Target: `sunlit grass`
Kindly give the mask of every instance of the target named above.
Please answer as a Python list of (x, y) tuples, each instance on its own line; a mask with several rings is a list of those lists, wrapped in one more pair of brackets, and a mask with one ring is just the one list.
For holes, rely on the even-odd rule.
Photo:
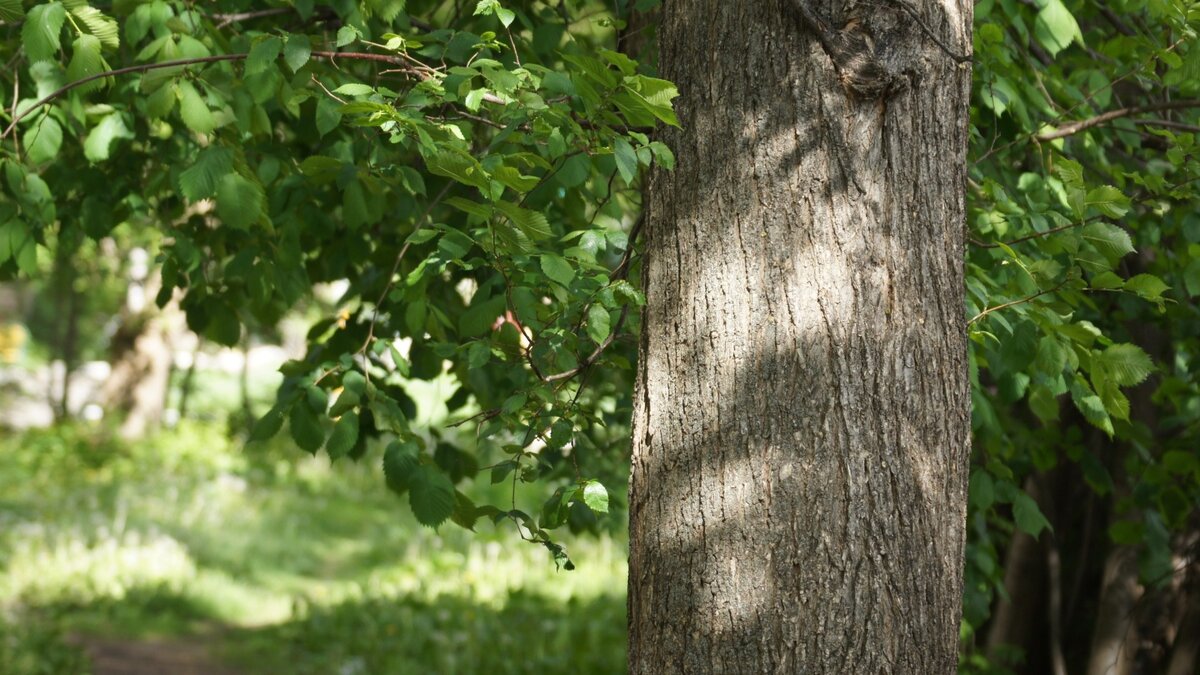
[[(567, 539), (579, 570), (557, 571), (545, 549), (521, 541), (510, 525), (481, 522), (474, 534), (447, 523), (437, 532), (417, 525), (404, 502), (385, 490), (375, 454), (358, 465), (306, 458), (297, 461), (289, 448), (261, 447), (246, 450), (228, 441), (217, 426), (187, 426), (132, 446), (113, 442), (102, 429), (68, 427), (0, 439), (0, 471), (0, 608), (11, 616), (50, 616), (67, 631), (123, 636), (189, 635), (220, 632), (229, 653), (266, 670), (273, 659), (293, 672), (330, 672), (329, 668), (370, 668), (361, 672), (417, 672), (408, 668), (485, 668), (494, 672), (608, 671), (619, 667), (624, 653), (625, 545), (608, 537)], [(491, 490), (484, 477), (478, 490)], [(512, 630), (533, 631), (527, 638)]]

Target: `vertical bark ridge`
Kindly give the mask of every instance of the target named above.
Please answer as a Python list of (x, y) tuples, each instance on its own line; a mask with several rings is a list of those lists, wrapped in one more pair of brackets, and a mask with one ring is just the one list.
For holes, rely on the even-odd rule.
[[(903, 63), (907, 86), (872, 100), (848, 88), (819, 41), (796, 20), (792, 0), (739, 3), (679, 0), (664, 6), (660, 49), (663, 74), (680, 85), (679, 114), (685, 130), (666, 135), (678, 158), (675, 172), (654, 174), (649, 187), (645, 279), (647, 298), (634, 415), (630, 582), (630, 670), (640, 673), (691, 672), (937, 673), (955, 670), (965, 523), (969, 420), (961, 256), (969, 72), (919, 37), (892, 45), (909, 53), (879, 55), (886, 64)], [(965, 0), (925, 1), (916, 8), (955, 45), (969, 45), (971, 5)], [(854, 3), (809, 3), (834, 25), (861, 8)], [(863, 25), (901, 25), (899, 10)]]

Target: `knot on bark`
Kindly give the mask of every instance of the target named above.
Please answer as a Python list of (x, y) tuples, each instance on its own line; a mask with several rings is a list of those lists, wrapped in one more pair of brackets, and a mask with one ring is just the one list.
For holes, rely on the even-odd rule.
[(910, 23), (894, 7), (872, 3), (869, 7), (858, 5), (851, 8), (841, 23), (841, 28), (833, 28), (810, 8), (805, 0), (792, 0), (803, 24), (813, 32), (832, 63), (842, 84), (851, 95), (858, 99), (873, 100), (892, 95), (907, 87), (914, 70), (911, 61), (915, 52), (910, 41)]

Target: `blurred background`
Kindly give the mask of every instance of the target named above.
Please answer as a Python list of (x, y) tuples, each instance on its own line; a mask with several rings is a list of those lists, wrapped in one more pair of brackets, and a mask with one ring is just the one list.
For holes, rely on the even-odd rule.
[[(245, 445), (249, 425), (273, 403), (280, 363), (303, 355), (304, 336), (312, 322), (336, 313), (337, 285), (320, 289), (314, 300), (272, 327), (250, 328), (237, 348), (222, 348), (190, 332), (174, 300), (158, 308), (154, 244), (118, 231), (102, 241), (55, 246), (56, 260), (41, 260), (38, 280), (0, 283), (0, 635), (0, 673), (8, 674), (206, 673), (610, 673), (624, 670), (626, 548), (623, 515), (601, 532), (567, 539), (579, 570), (559, 572), (543, 548), (522, 543), (513, 529), (481, 521), (475, 534), (448, 523), (437, 532), (418, 525), (405, 501), (386, 491), (377, 447), (358, 463), (308, 457), (283, 434), (270, 443)], [(408, 384), (422, 426), (445, 429), (450, 382)], [(508, 491), (482, 473), (471, 494)]]

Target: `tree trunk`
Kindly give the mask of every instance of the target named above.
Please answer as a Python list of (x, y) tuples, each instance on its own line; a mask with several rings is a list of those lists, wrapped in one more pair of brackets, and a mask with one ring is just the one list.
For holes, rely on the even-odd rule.
[(644, 323), (633, 422), (630, 579), (630, 670), (635, 673), (951, 673), (956, 669), (967, 495), (969, 404), (962, 259), (970, 71), (937, 44), (962, 54), (970, 43), (972, 5), (968, 0), (862, 3), (857, 17), (853, 3), (717, 2), (664, 2), (660, 34), (661, 72), (679, 85), (681, 130), (664, 134), (677, 156), (676, 171), (656, 173), (648, 185)]

